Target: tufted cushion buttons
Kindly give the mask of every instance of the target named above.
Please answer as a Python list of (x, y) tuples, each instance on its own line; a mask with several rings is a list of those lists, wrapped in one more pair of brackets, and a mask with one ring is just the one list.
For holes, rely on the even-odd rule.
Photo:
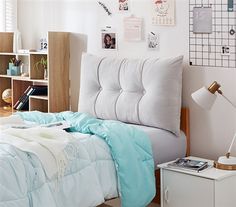
[(101, 119), (112, 119), (130, 123), (138, 124), (161, 128), (178, 134), (179, 132), (181, 101), (182, 81), (182, 56), (170, 59), (160, 60), (156, 58), (143, 60), (139, 59), (130, 59), (102, 58), (88, 54), (83, 54), (81, 68), (81, 82), (79, 104), (79, 111), (89, 113)]

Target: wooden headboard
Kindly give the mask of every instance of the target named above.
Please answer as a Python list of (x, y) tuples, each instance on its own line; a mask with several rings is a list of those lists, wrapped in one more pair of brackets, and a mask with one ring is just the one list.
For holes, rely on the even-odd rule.
[(189, 109), (187, 108), (182, 108), (181, 111), (181, 116), (180, 129), (185, 133), (186, 137), (186, 142), (187, 146), (186, 147), (186, 156), (189, 156), (190, 154), (190, 124), (189, 113)]

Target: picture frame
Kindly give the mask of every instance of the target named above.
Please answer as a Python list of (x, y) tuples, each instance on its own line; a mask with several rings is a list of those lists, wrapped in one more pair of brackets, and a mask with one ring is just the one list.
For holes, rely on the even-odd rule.
[(115, 31), (110, 28), (102, 29), (101, 32), (101, 41), (102, 49), (107, 50), (117, 50), (117, 35)]

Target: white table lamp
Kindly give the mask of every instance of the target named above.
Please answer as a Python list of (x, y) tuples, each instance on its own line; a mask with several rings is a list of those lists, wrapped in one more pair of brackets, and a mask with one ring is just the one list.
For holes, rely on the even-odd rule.
[[(215, 93), (217, 92), (223, 97), (236, 109), (236, 106), (226, 97), (225, 97), (220, 89), (218, 89), (222, 86), (215, 81), (208, 87), (209, 88), (203, 87), (196, 91), (191, 95), (194, 101), (200, 106), (205, 109), (210, 110), (213, 105), (215, 101), (217, 96)], [(229, 156), (233, 145), (236, 138), (236, 132), (233, 138), (228, 151), (225, 156), (222, 156), (217, 159), (219, 160), (214, 162), (214, 167), (221, 169), (228, 170), (236, 170), (236, 157)]]

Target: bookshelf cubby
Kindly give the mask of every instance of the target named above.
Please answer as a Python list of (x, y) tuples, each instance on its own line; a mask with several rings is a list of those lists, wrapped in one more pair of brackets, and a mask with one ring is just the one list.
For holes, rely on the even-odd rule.
[[(5, 89), (10, 88), (12, 89), (12, 107), (14, 105), (24, 92), (30, 85), (48, 85), (48, 96), (39, 96), (35, 95), (29, 98), (29, 110), (36, 110), (46, 112), (57, 112), (69, 110), (69, 56), (70, 34), (67, 32), (48, 32), (48, 47), (47, 51), (20, 53), (13, 53), (13, 42), (14, 34), (7, 32), (0, 32), (0, 96)], [(20, 58), (24, 64), (28, 66), (28, 72), (29, 76), (27, 77), (7, 75), (8, 64), (12, 58)], [(35, 64), (43, 57), (47, 60), (47, 67), (48, 77), (46, 81), (44, 78), (44, 70), (40, 65), (36, 69)], [(7, 112), (3, 108), (6, 104), (0, 97), (0, 117), (3, 110), (5, 116)], [(9, 115), (14, 111), (11, 108)]]

